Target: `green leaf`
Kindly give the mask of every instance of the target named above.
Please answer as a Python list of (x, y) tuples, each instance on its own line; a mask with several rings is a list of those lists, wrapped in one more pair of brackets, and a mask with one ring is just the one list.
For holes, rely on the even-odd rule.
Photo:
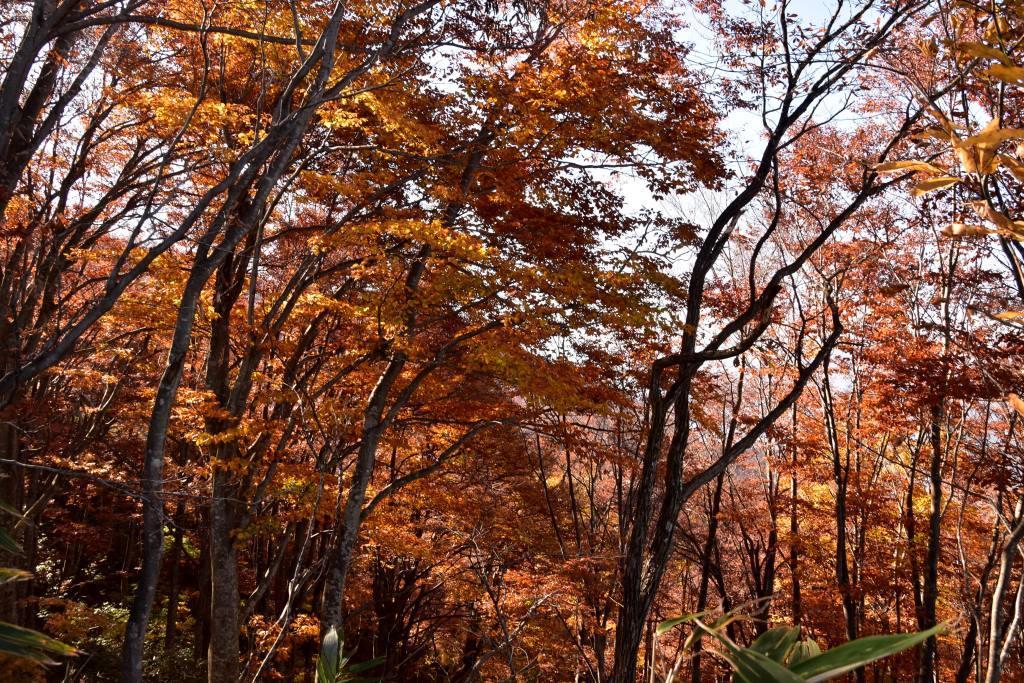
[(23, 519), (23, 515), (15, 508), (2, 500), (0, 500), (0, 510), (9, 514), (20, 520)]
[(688, 651), (692, 649), (701, 638), (707, 633), (720, 640), (724, 643), (728, 642), (726, 638), (720, 634), (729, 624), (742, 618), (738, 613), (727, 613), (717, 619), (714, 623), (709, 626), (699, 620), (699, 615), (690, 615), (696, 621), (696, 627), (684, 643), (683, 649)]
[(13, 581), (26, 580), (32, 577), (31, 573), (20, 569), (5, 567), (0, 567), (0, 584), (4, 584)]
[(792, 669), (794, 665), (803, 661), (821, 654), (821, 650), (818, 644), (812, 639), (807, 639), (796, 643), (793, 647), (787, 661), (787, 666)]
[(659, 623), (656, 629), (656, 634), (661, 635), (666, 632), (679, 625), (705, 616), (709, 613), (706, 611), (702, 612), (684, 615), (679, 617), (667, 620)]
[(44, 664), (51, 664), (55, 663), (51, 656), (68, 656), (76, 653), (75, 649), (39, 632), (4, 622), (0, 622), (0, 652)]
[(904, 634), (869, 636), (849, 642), (794, 665), (792, 671), (806, 679), (810, 683), (817, 683), (835, 678), (877, 660), (916, 646), (944, 630), (945, 624), (921, 632)]
[(12, 554), (21, 554), (21, 547), (13, 537), (4, 529), (0, 528), (0, 550)]
[(382, 665), (385, 661), (385, 657), (378, 657), (367, 661), (349, 666), (345, 669), (348, 673), (357, 674), (365, 672)]
[(335, 683), (338, 673), (341, 656), (341, 651), (340, 640), (336, 629), (332, 626), (324, 637), (319, 658), (317, 664), (317, 683)]
[(724, 654), (736, 673), (736, 679), (744, 683), (804, 683), (803, 679), (793, 674), (782, 665), (754, 649), (740, 648), (721, 632), (725, 625), (733, 620), (733, 615), (727, 614), (714, 625), (710, 627), (697, 620), (696, 625), (698, 631), (706, 632), (719, 640), (726, 650)]
[(804, 679), (783, 666), (757, 651), (747, 648), (741, 649), (729, 648), (730, 652), (727, 656), (736, 671), (737, 678), (746, 683), (805, 683)]
[(762, 634), (750, 645), (749, 649), (764, 655), (774, 661), (781, 664), (785, 663), (787, 655), (799, 638), (799, 628), (791, 627), (777, 627), (769, 630)]

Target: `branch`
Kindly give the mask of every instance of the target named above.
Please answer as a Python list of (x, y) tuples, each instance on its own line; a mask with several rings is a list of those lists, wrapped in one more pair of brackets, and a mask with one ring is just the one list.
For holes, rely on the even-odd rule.
[(836, 304), (829, 298), (829, 305), (832, 310), (832, 320), (833, 330), (810, 363), (800, 371), (792, 388), (782, 400), (738, 441), (717, 460), (702, 472), (689, 480), (683, 487), (682, 500), (686, 500), (700, 488), (718, 476), (738, 457), (752, 447), (757, 440), (796, 402), (806, 385), (818, 369), (830, 355), (844, 330)]
[(487, 428), (510, 423), (506, 421), (494, 420), (479, 423), (465, 433), (457, 440), (442, 452), (431, 465), (421, 468), (392, 481), (374, 496), (370, 503), (366, 505), (360, 514), (360, 522), (363, 522), (382, 501), (407, 485), (425, 477), (438, 470), (448, 460), (453, 456), (475, 435)]

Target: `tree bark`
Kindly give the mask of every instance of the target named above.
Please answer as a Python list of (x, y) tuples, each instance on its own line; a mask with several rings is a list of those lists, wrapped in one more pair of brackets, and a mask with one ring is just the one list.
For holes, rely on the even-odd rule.
[[(922, 590), (922, 620), (920, 627), (925, 630), (933, 627), (937, 624), (936, 609), (938, 594), (938, 565), (940, 556), (942, 504), (942, 422), (944, 418), (944, 411), (940, 403), (932, 407), (930, 416), (931, 454), (929, 477), (931, 500), (929, 519), (929, 529)], [(921, 683), (933, 683), (936, 679), (938, 662), (936, 642), (936, 637), (928, 639), (922, 647), (921, 666), (919, 676)]]
[(208, 682), (213, 683), (237, 683), (239, 668), (239, 589), (236, 551), (233, 533), (234, 525), (231, 502), (233, 489), (227, 481), (229, 475), (220, 469), (214, 476), (210, 518), (211, 568), (211, 632), (207, 663), (208, 667)]
[[(842, 601), (847, 641), (858, 639), (857, 604), (853, 592), (849, 566), (847, 530), (848, 519), (847, 510), (847, 494), (850, 474), (849, 445), (844, 451), (839, 442), (838, 427), (829, 374), (829, 363), (827, 359), (823, 366), (822, 381), (822, 398), (823, 410), (832, 458), (834, 482), (836, 486), (836, 523), (835, 574)], [(862, 666), (855, 673), (858, 683), (865, 683), (865, 672)]]
[[(701, 558), (701, 573), (697, 601), (696, 612), (701, 612), (706, 608), (708, 590), (711, 577), (711, 569), (714, 547), (717, 542), (718, 518), (725, 476), (724, 471), (716, 480), (709, 513), (709, 527)], [(691, 662), (691, 683), (700, 683), (701, 677), (701, 640), (697, 640), (694, 646)]]
[(179, 501), (176, 510), (174, 536), (171, 558), (170, 579), (170, 585), (168, 592), (164, 648), (166, 654), (173, 653), (176, 647), (178, 602), (180, 595), (180, 566), (183, 547), (183, 531), (180, 525), (184, 512), (184, 501)]
[(162, 487), (165, 443), (173, 404), (183, 372), (198, 300), (209, 274), (195, 268), (191, 274), (180, 304), (170, 351), (156, 394), (145, 447), (142, 483), (143, 517), (143, 556), (139, 582), (130, 610), (122, 651), (122, 682), (141, 683), (143, 676), (143, 651), (146, 632), (160, 572), (164, 542), (163, 523), (164, 518)]
[(799, 627), (802, 621), (802, 608), (799, 573), (799, 535), (798, 512), (798, 477), (797, 473), (798, 459), (797, 436), (797, 412), (794, 408), (793, 415), (791, 457), (790, 504), (790, 533), (789, 566), (791, 577), (791, 606), (793, 625)]
[[(1008, 624), (1003, 615), (1003, 603), (1009, 593), (1014, 562), (1021, 539), (1024, 538), (1024, 496), (1020, 496), (1015, 506), (1012, 529), (1000, 555), (999, 570), (996, 583), (992, 593), (989, 626), (988, 649), (988, 665), (984, 683), (997, 683), (1001, 680), (1002, 669), (1008, 653), (1007, 645), (1014, 634), (1009, 632)], [(1014, 604), (1017, 613), (1013, 616), (1019, 616), (1020, 604)], [(1024, 586), (1024, 580), (1019, 583)]]

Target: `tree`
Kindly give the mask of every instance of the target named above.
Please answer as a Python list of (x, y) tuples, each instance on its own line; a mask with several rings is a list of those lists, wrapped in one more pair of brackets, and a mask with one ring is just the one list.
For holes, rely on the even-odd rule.
[[(917, 3), (902, 3), (888, 9), (876, 27), (864, 30), (862, 22), (874, 4), (865, 2), (848, 15), (840, 6), (825, 25), (821, 36), (805, 42), (790, 24), (792, 20), (783, 4), (771, 21), (739, 26), (726, 22), (731, 32), (754, 45), (771, 52), (754, 72), (763, 108), (762, 119), (767, 140), (750, 176), (742, 182), (736, 195), (713, 220), (694, 256), (689, 280), (685, 322), (678, 352), (661, 357), (651, 367), (649, 428), (631, 521), (629, 549), (624, 560), (622, 607), (618, 621), (614, 682), (632, 680), (643, 624), (656, 596), (674, 543), (676, 520), (684, 503), (702, 486), (713, 480), (786, 412), (831, 351), (842, 329), (838, 314), (833, 307), (833, 329), (804, 366), (802, 337), (796, 350), (799, 371), (791, 390), (709, 467), (691, 477), (684, 477), (684, 459), (690, 438), (692, 385), (704, 362), (739, 356), (754, 345), (772, 323), (771, 309), (785, 279), (799, 270), (831, 235), (849, 220), (859, 207), (881, 190), (876, 173), (868, 169), (857, 179), (849, 178), (849, 196), (819, 219), (818, 233), (799, 246), (794, 255), (770, 275), (759, 273), (760, 253), (778, 226), (785, 206), (784, 187), (780, 182), (780, 157), (787, 149), (822, 125), (813, 119), (823, 98), (836, 95), (867, 54), (883, 47), (892, 34), (923, 8)], [(714, 332), (704, 332), (703, 303), (707, 282), (745, 211), (766, 192), (768, 210), (774, 213), (751, 255), (747, 303)], [(895, 128), (894, 136), (879, 146), (883, 160), (921, 114), (917, 112)], [(820, 71), (811, 67), (824, 51), (836, 51), (844, 55)], [(655, 487), (663, 448), (667, 459), (664, 483), (657, 499)]]

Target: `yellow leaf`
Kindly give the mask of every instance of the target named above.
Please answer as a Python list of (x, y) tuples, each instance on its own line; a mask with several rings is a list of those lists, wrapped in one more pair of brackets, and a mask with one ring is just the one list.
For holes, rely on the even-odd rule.
[(1018, 320), (1024, 317), (1024, 312), (1016, 311), (1006, 311), (997, 314), (996, 313), (994, 317), (1001, 320), (1008, 321)]
[(1008, 397), (1010, 402), (1013, 407), (1019, 414), (1024, 415), (1024, 401), (1018, 395), (1014, 393), (1010, 393)]
[(989, 67), (984, 73), (988, 77), (1005, 82), (1013, 83), (1021, 81), (1024, 81), (1024, 68), (1016, 66), (1009, 66), (1001, 64), (997, 64)]
[(978, 164), (977, 155), (974, 147), (967, 147), (957, 140), (953, 140), (952, 143), (954, 151), (965, 173), (972, 174), (978, 173)]
[(1004, 167), (1006, 167), (1017, 180), (1024, 183), (1024, 164), (1011, 157), (1004, 155), (999, 155), (998, 159)]
[(998, 119), (992, 118), (979, 134), (962, 141), (953, 140), (952, 145), (966, 173), (986, 175), (995, 171), (999, 164), (995, 151), (1001, 141), (999, 134), (1000, 129)]
[(948, 142), (950, 135), (945, 129), (937, 127), (931, 127), (912, 134), (908, 137), (912, 139), (926, 139), (930, 138)]
[[(919, 98), (923, 106), (929, 111), (946, 134), (956, 139), (956, 135), (955, 131), (958, 126), (952, 123), (939, 108), (935, 106), (929, 101), (923, 98)], [(925, 131), (919, 135), (923, 135), (922, 136), (930, 132)]]
[(946, 188), (961, 182), (959, 178), (950, 176), (941, 176), (939, 177), (930, 179), (922, 182), (913, 188), (912, 195), (916, 197), (928, 193)]
[(1013, 66), (1013, 61), (1005, 53), (995, 48), (976, 42), (966, 42), (959, 46), (962, 51), (972, 56), (976, 57), (996, 60), (1007, 66)]
[(1000, 40), (1000, 36), (1006, 34), (1009, 29), (1009, 24), (1006, 18), (999, 16), (995, 18), (995, 20), (990, 22), (983, 35), (984, 39), (990, 42), (996, 42)]
[(993, 120), (978, 135), (972, 136), (964, 140), (962, 144), (966, 146), (993, 147), (1007, 140), (1024, 138), (1024, 129), (1014, 128), (998, 128), (998, 124)]
[(1014, 226), (1012, 221), (1006, 216), (994, 208), (984, 200), (978, 200), (969, 204), (978, 215), (984, 219), (989, 221), (1003, 230), (1013, 230)]
[(951, 237), (976, 237), (999, 233), (995, 230), (989, 229), (979, 225), (960, 223), (953, 223), (942, 230), (942, 234)]
[(944, 170), (930, 163), (916, 160), (902, 160), (900, 161), (893, 161), (876, 164), (874, 170), (880, 173), (885, 173), (903, 171), (919, 171), (937, 173), (944, 173)]

